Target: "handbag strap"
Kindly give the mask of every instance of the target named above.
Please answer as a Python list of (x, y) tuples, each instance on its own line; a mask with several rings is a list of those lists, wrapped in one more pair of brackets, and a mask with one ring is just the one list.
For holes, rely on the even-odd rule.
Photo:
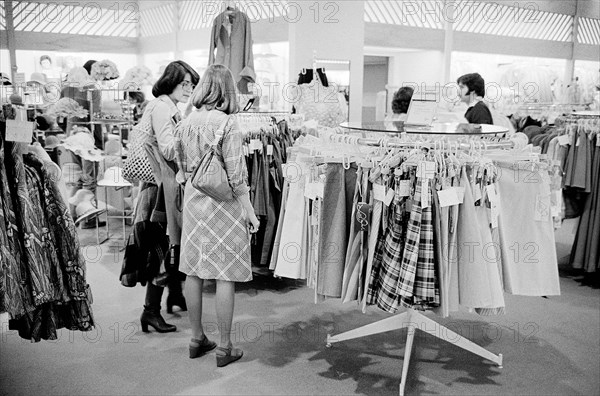
[(212, 143), (211, 146), (213, 147), (217, 147), (222, 141), (224, 137), (226, 127), (231, 117), (228, 114), (225, 119), (219, 127), (215, 132), (215, 138)]

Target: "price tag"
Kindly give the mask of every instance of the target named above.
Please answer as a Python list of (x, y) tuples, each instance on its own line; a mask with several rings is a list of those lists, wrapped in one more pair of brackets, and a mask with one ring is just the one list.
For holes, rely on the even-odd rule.
[(473, 198), (475, 202), (481, 200), (482, 196), (481, 189), (481, 187), (479, 183), (477, 183), (474, 188), (473, 194)]
[(596, 134), (596, 146), (599, 147), (600, 147), (600, 135)]
[[(438, 191), (437, 192), (440, 204), (440, 207), (447, 207), (460, 204), (461, 203), (458, 196), (456, 188), (451, 187), (444, 190)], [(463, 195), (464, 197), (464, 190)]]
[(260, 140), (256, 139), (251, 139), (249, 144), (250, 148), (251, 151), (262, 150), (263, 145), (262, 144)]
[(389, 189), (385, 197), (384, 204), (387, 206), (389, 206), (393, 200), (394, 196), (395, 196), (395, 192), (393, 189)]
[(376, 200), (380, 201), (384, 201), (386, 197), (385, 191), (385, 187), (384, 185), (375, 183), (374, 185), (373, 183), (373, 198)]
[(243, 152), (245, 156), (249, 156), (249, 150), (247, 145), (245, 143), (242, 147)]
[(436, 163), (431, 161), (420, 161), (417, 167), (417, 177), (425, 179), (432, 179), (435, 177), (436, 169)]
[(401, 180), (399, 184), (398, 191), (398, 195), (401, 197), (406, 197), (410, 196), (410, 181), (408, 180)]
[(456, 186), (458, 187), (454, 187), (456, 191), (457, 197), (460, 205), (464, 203), (465, 190), (465, 187)]
[(273, 145), (267, 145), (267, 154), (268, 156), (272, 156), (273, 154)]
[(323, 198), (324, 196), (324, 188), (325, 186), (323, 182), (315, 182), (317, 183), (312, 183), (314, 184), (313, 188), (317, 197)]
[(16, 142), (31, 143), (33, 134), (34, 127), (34, 123), (25, 121), (10, 120), (6, 120), (6, 141)]
[(570, 143), (570, 139), (568, 135), (560, 135), (558, 139), (558, 144), (563, 146), (571, 144)]
[(494, 204), (495, 205), (492, 205), (490, 210), (491, 224), (491, 228), (494, 229), (498, 227), (498, 223), (499, 213), (498, 206)]
[(486, 186), (486, 190), (488, 198), (488, 200), (492, 203), (498, 202), (497, 201), (497, 196), (494, 184), (491, 184)]
[(317, 198), (315, 186), (315, 183), (308, 183), (305, 185), (304, 196), (309, 199), (314, 200)]
[(430, 204), (428, 187), (428, 183), (429, 183), (428, 179), (423, 178), (422, 180), (421, 178), (421, 205), (423, 209), (429, 208)]
[(549, 196), (547, 195), (538, 194), (536, 197), (534, 211), (534, 221), (546, 221), (549, 217), (551, 208)]
[(579, 136), (578, 137), (576, 143), (576, 147), (579, 147), (581, 142), (581, 140)]

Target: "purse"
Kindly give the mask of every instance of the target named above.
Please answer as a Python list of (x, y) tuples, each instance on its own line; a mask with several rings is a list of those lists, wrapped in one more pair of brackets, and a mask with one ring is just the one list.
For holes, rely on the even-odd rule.
[(142, 119), (132, 130), (129, 135), (129, 151), (128, 158), (124, 161), (122, 173), (123, 178), (131, 182), (142, 181), (156, 184), (153, 169), (147, 157), (145, 146), (147, 142), (152, 136), (152, 128), (150, 123)]
[(209, 150), (204, 154), (194, 171), (191, 177), (192, 186), (201, 192), (217, 201), (229, 201), (233, 199), (233, 191), (229, 183), (228, 177), (224, 165), (224, 161), (222, 157), (222, 144), (225, 133), (226, 126), (230, 117), (228, 116), (219, 129), (215, 133), (215, 138), (211, 145)]

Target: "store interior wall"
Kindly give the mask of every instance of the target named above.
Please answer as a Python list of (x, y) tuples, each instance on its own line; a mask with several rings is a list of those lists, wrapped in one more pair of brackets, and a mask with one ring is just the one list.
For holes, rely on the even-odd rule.
[(385, 89), (388, 84), (389, 76), (388, 78), (389, 58), (387, 57), (369, 56), (364, 56), (364, 80), (363, 105), (362, 122), (371, 122), (376, 121), (376, 107), (377, 93)]

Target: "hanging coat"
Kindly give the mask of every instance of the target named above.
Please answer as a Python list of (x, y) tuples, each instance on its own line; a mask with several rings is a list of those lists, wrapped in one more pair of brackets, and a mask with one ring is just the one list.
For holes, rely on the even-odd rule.
[(249, 82), (255, 83), (256, 77), (254, 69), (251, 30), (251, 24), (248, 16), (239, 10), (235, 9), (236, 10), (226, 11), (220, 14), (214, 19), (211, 34), (209, 57), (209, 66), (215, 64), (220, 64), (228, 67), (231, 71), (237, 86), (241, 93), (245, 94), (249, 92), (247, 86)]

